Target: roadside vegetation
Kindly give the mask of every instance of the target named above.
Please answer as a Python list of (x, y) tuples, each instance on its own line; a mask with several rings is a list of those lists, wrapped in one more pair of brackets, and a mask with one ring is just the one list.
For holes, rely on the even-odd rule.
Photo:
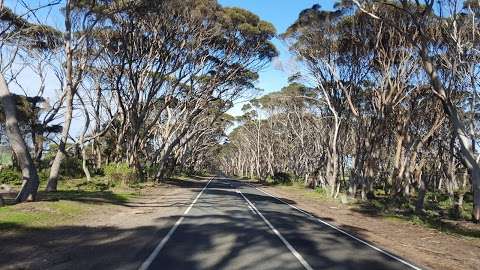
[[(89, 181), (83, 176), (80, 178), (74, 178), (70, 175), (60, 181), (56, 192), (46, 192), (41, 190), (47, 186), (48, 174), (40, 172), (40, 189), (35, 203), (23, 204), (13, 204), (16, 194), (21, 187), (21, 175), (18, 171), (11, 169), (4, 169), (0, 175), (0, 179), (4, 185), (9, 187), (10, 191), (4, 190), (2, 195), (6, 206), (0, 208), (0, 231), (12, 231), (41, 229), (69, 224), (85, 216), (95, 216), (102, 208), (106, 208), (118, 205), (127, 205), (132, 199), (140, 195), (142, 189), (150, 185), (146, 183), (137, 183), (125, 181), (131, 177), (129, 170), (114, 169), (108, 167), (104, 169), (109, 173), (95, 175)], [(76, 174), (81, 175), (82, 171), (80, 169)]]
[[(416, 1), (341, 0), (329, 11), (317, 4), (302, 11), (285, 33), (277, 33), (274, 26), (246, 9), (220, 6), (216, 0), (72, 0), (0, 1), (0, 229), (54, 226), (92, 212), (97, 205), (122, 205), (127, 203), (144, 187), (177, 176), (181, 179), (194, 175), (222, 173), (244, 179), (257, 179), (264, 184), (273, 184), (320, 199), (342, 202), (368, 215), (404, 220), (471, 237), (479, 237), (480, 207), (479, 101), (480, 49), (480, 3), (472, 0)], [(261, 71), (278, 56), (273, 38), (281, 39), (293, 55), (291, 66), (282, 67), (290, 73), (289, 84), (277, 91), (260, 96), (255, 84)], [(245, 103), (240, 117), (227, 114), (239, 102)]]
[(455, 211), (455, 202), (447, 195), (439, 193), (427, 193), (424, 212), (420, 213), (415, 211), (415, 197), (408, 198), (401, 200), (393, 200), (388, 196), (384, 194), (382, 190), (377, 190), (375, 198), (368, 200), (362, 200), (358, 198), (353, 198), (345, 193), (340, 193), (335, 199), (328, 195), (328, 190), (318, 187), (314, 189), (304, 186), (303, 181), (284, 182), (280, 182), (268, 179), (263, 185), (280, 189), (287, 193), (299, 194), (303, 197), (319, 203), (325, 202), (359, 212), (367, 216), (374, 217), (400, 222), (407, 222), (413, 224), (438, 230), (448, 234), (470, 238), (480, 239), (480, 226), (470, 223), (471, 219), (472, 203), (465, 203), (463, 211), (463, 216), (458, 217)]
[(291, 84), (275, 92), (250, 101), (243, 109), (244, 114), (236, 119), (237, 125), (229, 136), (229, 143), (224, 145), (219, 160), (220, 167), (229, 174), (279, 183), (298, 182), (331, 198), (348, 197), (348, 200), (359, 201), (373, 211), (396, 215), (431, 224), (447, 219), (480, 222), (480, 173), (478, 149), (478, 116), (479, 62), (478, 45), (480, 8), (476, 1), (452, 1), (339, 1), (333, 10), (325, 10), (319, 5), (303, 10), (296, 21), (281, 36), (298, 60), (297, 72), (290, 77)]
[[(134, 1), (104, 0), (98, 1), (47, 0), (43, 1), (0, 1), (0, 48), (1, 52), (0, 95), (1, 100), (0, 115), (0, 176), (2, 205), (34, 201), (63, 209), (61, 204), (49, 205), (50, 200), (71, 201), (102, 199), (120, 203), (126, 198), (116, 189), (138, 188), (149, 182), (160, 182), (176, 174), (200, 174), (213, 170), (211, 154), (218, 150), (232, 119), (226, 112), (233, 107), (235, 101), (249, 95), (258, 77), (258, 72), (278, 54), (271, 41), (277, 32), (273, 26), (249, 11), (238, 8), (220, 6), (216, 0), (162, 1)], [(11, 220), (30, 222), (21, 214), (16, 215), (15, 210), (23, 207), (15, 205), (3, 208), (0, 222)], [(32, 213), (32, 218), (43, 220), (44, 212)]]

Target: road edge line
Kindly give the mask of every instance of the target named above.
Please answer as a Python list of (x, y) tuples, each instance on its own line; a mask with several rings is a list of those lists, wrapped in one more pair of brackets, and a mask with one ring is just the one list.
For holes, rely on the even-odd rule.
[(267, 192), (249, 183), (245, 183), (248, 185), (266, 194), (271, 197), (276, 199), (281, 202), (302, 213), (331, 228), (346, 235), (355, 240), (391, 258), (416, 270), (423, 270), (423, 269), (408, 262), (394, 255), (389, 252), (384, 250), (369, 243), (331, 224), (321, 219), (316, 217), (309, 213), (295, 206), (288, 203), (274, 195)]
[(197, 195), (195, 198), (179, 219), (178, 219), (174, 225), (169, 231), (166, 236), (162, 239), (149, 256), (142, 264), (138, 269), (139, 270), (147, 270), (171, 237), (176, 230), (180, 225), (193, 206), (197, 201), (214, 178), (213, 176)]
[(283, 243), (289, 250), (294, 256), (302, 265), (305, 269), (309, 270), (313, 270), (313, 269), (308, 263), (301, 255), (281, 234), (256, 207), (240, 190), (236, 189), (236, 192), (242, 196), (243, 198), (248, 204), (263, 220), (267, 225), (273, 232)]

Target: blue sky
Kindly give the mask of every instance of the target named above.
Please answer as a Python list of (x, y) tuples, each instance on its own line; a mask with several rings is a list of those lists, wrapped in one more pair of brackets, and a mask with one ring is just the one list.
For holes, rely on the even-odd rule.
[[(282, 33), (298, 18), (298, 14), (304, 9), (311, 7), (315, 4), (319, 4), (324, 8), (331, 9), (335, 0), (218, 0), (221, 5), (226, 6), (232, 6), (244, 8), (258, 15), (261, 19), (269, 22), (273, 24), (277, 30), (278, 35)], [(281, 55), (260, 72), (260, 77), (256, 85), (257, 88), (265, 90), (256, 94), (261, 95), (274, 91), (277, 91), (288, 84), (288, 78), (295, 66), (292, 56), (288, 51), (286, 44), (278, 39), (274, 39), (274, 43)], [(46, 21), (50, 24), (59, 28), (63, 28), (63, 17), (59, 12), (57, 7), (52, 7), (54, 8), (42, 11), (40, 20)], [(19, 77), (21, 82), (28, 89), (36, 90), (39, 83), (38, 78), (29, 74), (23, 74)], [(47, 89), (51, 90), (46, 92), (46, 96), (52, 100), (55, 100), (57, 94), (50, 89), (58, 88), (57, 83), (51, 84), (55, 79), (52, 74), (48, 74)], [(5, 0), (6, 5), (20, 13), (24, 10), (17, 0)], [(41, 6), (51, 0), (29, 0), (25, 2), (32, 6), (30, 7)], [(239, 102), (229, 113), (235, 115), (240, 115), (243, 103)], [(75, 119), (72, 128), (72, 135), (77, 134), (79, 129)], [(11, 84), (11, 88), (14, 92), (23, 93), (17, 87)], [(81, 113), (77, 113), (75, 118), (82, 118)]]
[[(331, 9), (335, 1), (331, 0), (219, 0), (219, 3), (224, 6), (234, 6), (246, 9), (256, 14), (262, 19), (271, 23), (276, 27), (278, 34), (284, 33), (287, 28), (298, 18), (299, 13), (303, 10), (319, 3), (324, 8)], [(260, 93), (265, 94), (273, 91), (277, 91), (288, 84), (289, 70), (291, 70), (292, 57), (285, 43), (278, 39), (273, 41), (281, 56), (260, 72), (260, 78), (255, 87), (265, 90)], [(238, 104), (230, 113), (236, 115), (242, 113), (240, 111), (242, 104)]]

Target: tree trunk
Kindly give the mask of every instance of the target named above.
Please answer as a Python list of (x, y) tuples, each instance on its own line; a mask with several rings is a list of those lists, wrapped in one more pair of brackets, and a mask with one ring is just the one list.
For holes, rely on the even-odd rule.
[(65, 40), (66, 62), (66, 112), (63, 127), (61, 138), (58, 150), (50, 170), (50, 173), (46, 189), (49, 192), (57, 190), (57, 186), (61, 164), (66, 154), (65, 151), (73, 114), (73, 100), (74, 96), (73, 79), (73, 53), (71, 43), (71, 20), (70, 16), (71, 6), (71, 1), (68, 0), (66, 4), (65, 13)]
[(416, 213), (423, 213), (424, 209), (424, 204), (426, 192), (426, 184), (423, 175), (420, 175), (418, 181), (419, 188), (418, 192), (418, 196), (416, 201), (415, 210)]
[(81, 149), (82, 163), (82, 168), (84, 172), (88, 182), (92, 181), (91, 180), (91, 175), (88, 168), (87, 163), (87, 154), (86, 152), (84, 140), (90, 124), (90, 118), (86, 107), (85, 104), (80, 96), (79, 95), (79, 99), (84, 111), (85, 121), (84, 129), (83, 130), (79, 140), (79, 144)]
[(459, 140), (462, 157), (471, 173), (472, 184), (474, 199), (473, 201), (474, 205), (472, 216), (475, 222), (480, 222), (480, 167), (476, 159), (472, 146), (472, 141), (469, 137), (467, 129), (465, 125), (462, 121), (456, 107), (455, 106), (448, 97), (445, 89), (432, 61), (428, 55), (427, 45), (424, 45), (420, 51), (424, 69), (429, 76), (433, 87), (437, 95), (440, 99), (443, 105), (444, 109), (452, 124), (454, 133)]
[(39, 184), (39, 180), (35, 165), (34, 164), (26, 144), (19, 129), (16, 111), (16, 103), (8, 88), (8, 87), (2, 73), (0, 76), (0, 95), (1, 103), (3, 107), (5, 116), (6, 132), (12, 149), (15, 154), (18, 164), (21, 168), (23, 180), (21, 189), (16, 198), (16, 202), (22, 202), (28, 200), (35, 200), (37, 193)]

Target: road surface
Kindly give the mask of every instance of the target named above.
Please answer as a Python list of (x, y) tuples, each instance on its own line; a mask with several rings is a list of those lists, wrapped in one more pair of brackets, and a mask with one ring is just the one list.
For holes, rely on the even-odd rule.
[(159, 241), (155, 248), (147, 256), (138, 270), (169, 269), (181, 270), (212, 269), (333, 269), (337, 270), (352, 269), (386, 270), (409, 269), (420, 269), (402, 259), (384, 251), (303, 211), (284, 199), (274, 197), (246, 183), (223, 178), (213, 178), (205, 185), (185, 212)]

